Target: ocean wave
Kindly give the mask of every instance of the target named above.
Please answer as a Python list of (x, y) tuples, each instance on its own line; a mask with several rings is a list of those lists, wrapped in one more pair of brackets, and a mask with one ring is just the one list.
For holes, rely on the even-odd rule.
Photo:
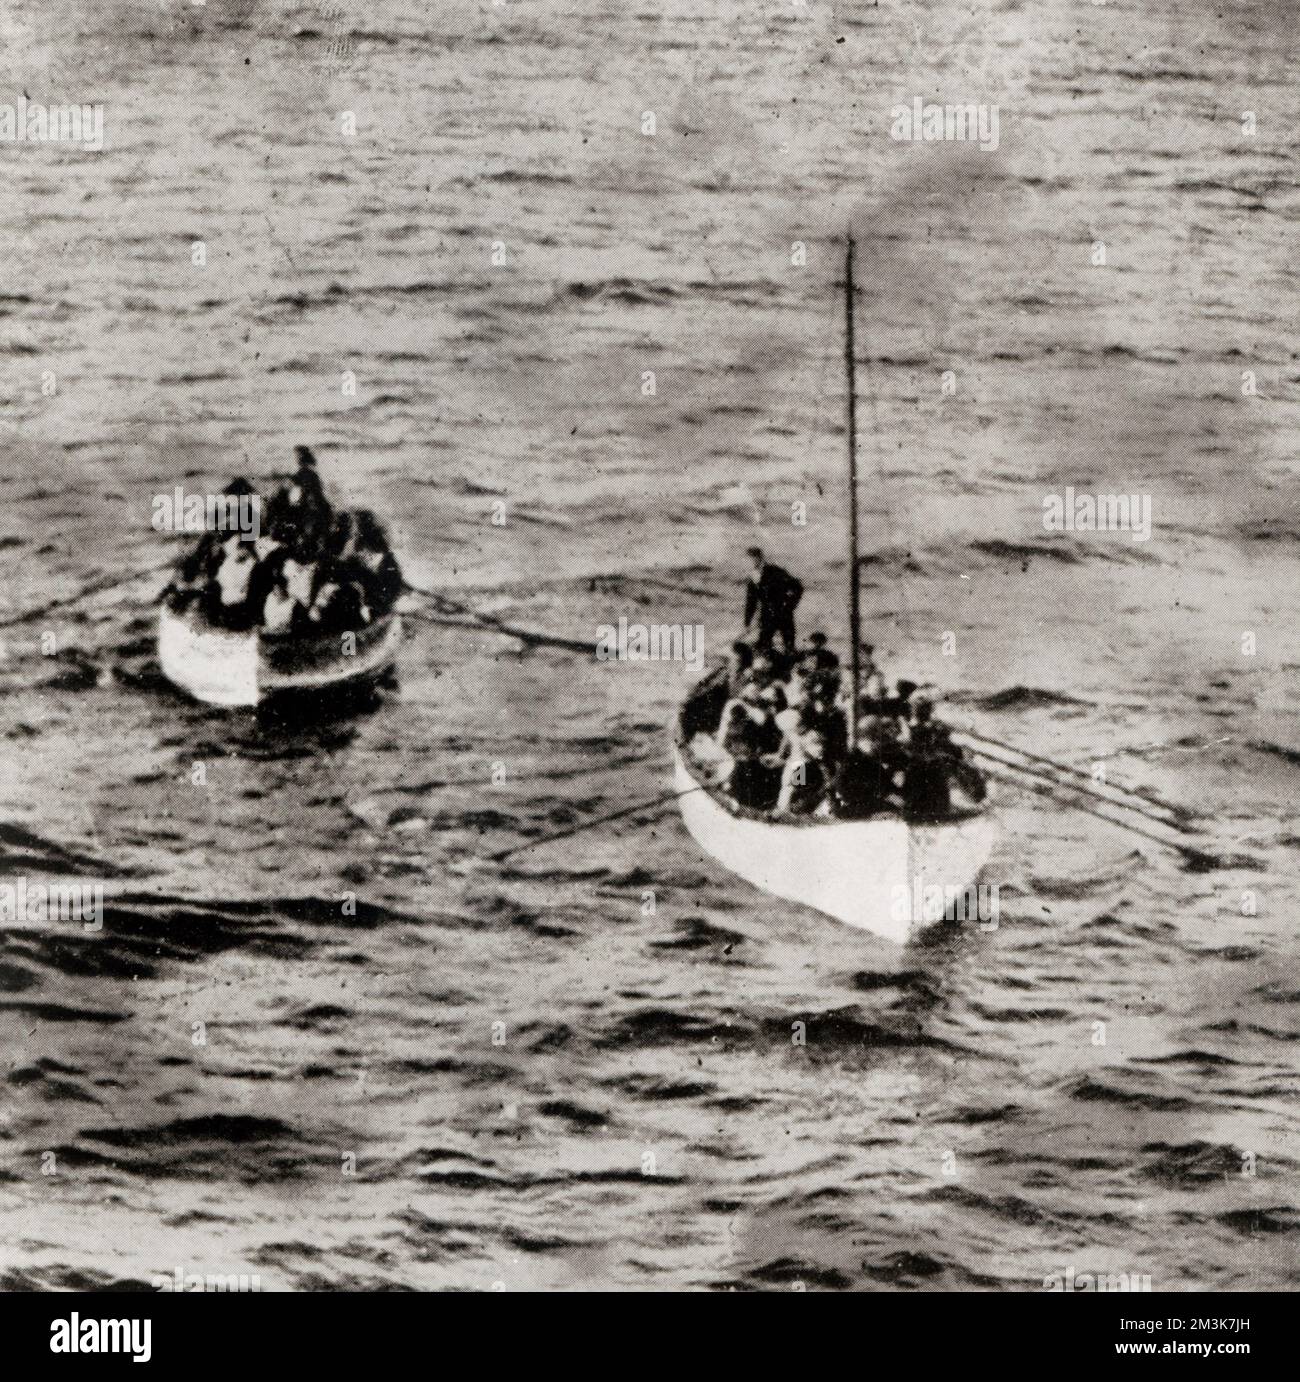
[(671, 304), (679, 297), (679, 290), (668, 284), (640, 282), (624, 278), (618, 278), (592, 283), (577, 282), (566, 286), (567, 295), (582, 302), (609, 301), (631, 306)]
[(1022, 685), (1014, 686), (971, 698), (968, 703), (981, 710), (996, 711), (1012, 710), (1016, 711), (1051, 707), (1076, 706), (1085, 706), (1091, 703), (1062, 691)]
[(86, 933), (80, 924), (8, 930), (4, 933), (5, 952), (13, 962), (33, 972), (124, 980), (153, 977), (164, 969), (234, 949), (266, 958), (299, 959), (313, 949), (312, 933), (324, 928), (350, 931), (413, 923), (413, 918), (362, 898), (355, 899), (355, 913), (343, 914), (339, 900), (295, 897), (258, 901), (225, 900), (205, 903), (167, 895), (125, 892), (103, 897), (102, 930)]
[(195, 1176), (216, 1174), (246, 1181), (299, 1179), (308, 1175), (323, 1156), (318, 1132), (300, 1132), (279, 1118), (252, 1114), (209, 1113), (156, 1124), (82, 1129), (75, 1141), (56, 1148), (56, 1155), (72, 1166), (93, 1167), (129, 1172), (133, 1175), (188, 1180)]
[(1180, 1144), (1152, 1143), (1144, 1144), (1139, 1150), (1146, 1159), (1139, 1168), (1140, 1175), (1168, 1186), (1191, 1189), (1222, 1183), (1227, 1177), (1240, 1176), (1244, 1163), (1243, 1153), (1231, 1145), (1194, 1141)]
[(1029, 543), (1013, 543), (998, 539), (972, 541), (969, 545), (970, 549), (1000, 561), (1020, 562), (1025, 570), (1031, 560), (1042, 558), (1064, 564), (1077, 564), (1080, 558), (1072, 546), (1057, 542)]
[(698, 915), (692, 915), (673, 921), (673, 935), (649, 941), (650, 948), (663, 951), (684, 951), (688, 952), (715, 951), (718, 958), (726, 958), (739, 946), (745, 944), (745, 936)]
[(1251, 1239), (1263, 1234), (1278, 1234), (1295, 1235), (1300, 1233), (1300, 1216), (1291, 1205), (1277, 1205), (1264, 1208), (1255, 1208), (1226, 1211), (1216, 1216), (1216, 1222)]
[[(1155, 1112), (1188, 1111), (1195, 1106), (1192, 1101), (1180, 1095), (1130, 1087), (1098, 1077), (1084, 1075), (1075, 1077), (1065, 1083), (1065, 1092), (1070, 1099), (1086, 1103), (1103, 1103)], [(1115, 1076), (1116, 1081), (1124, 1077)]]

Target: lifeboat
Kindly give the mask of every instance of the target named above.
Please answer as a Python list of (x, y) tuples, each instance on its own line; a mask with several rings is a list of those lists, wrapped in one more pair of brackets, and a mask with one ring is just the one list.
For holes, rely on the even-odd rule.
[(315, 638), (269, 634), (256, 628), (238, 632), (216, 628), (194, 612), (178, 613), (164, 605), (159, 612), (158, 653), (162, 673), (173, 685), (200, 702), (223, 707), (256, 707), (275, 697), (357, 687), (380, 680), (393, 668), (402, 638), (401, 618), (395, 611), (356, 631)]

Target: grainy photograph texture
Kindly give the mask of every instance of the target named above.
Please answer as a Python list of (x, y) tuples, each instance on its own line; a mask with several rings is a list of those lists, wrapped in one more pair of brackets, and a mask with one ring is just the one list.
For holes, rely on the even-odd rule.
[(8, 1290), (1217, 1291), (1297, 1285), (1299, 779), (1296, 255), (1300, 37), (1291, 5), (1256, 0), (436, 0), (45, 0), (0, 10), (0, 1285)]

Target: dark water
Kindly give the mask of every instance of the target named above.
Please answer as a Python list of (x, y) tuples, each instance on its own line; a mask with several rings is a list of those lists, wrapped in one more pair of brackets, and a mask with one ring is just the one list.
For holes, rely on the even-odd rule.
[[(116, 571), (140, 578), (4, 634), (1, 855), (6, 877), (102, 879), (109, 895), (103, 930), (7, 928), (1, 962), (0, 1264), (9, 1287), (141, 1282), (183, 1271), (257, 1273), (268, 1287), (1030, 1287), (1067, 1270), (1149, 1274), (1154, 1288), (1293, 1287), (1297, 1280), (1297, 818), (1295, 396), (1295, 28), (1285, 5), (771, 5), (364, 7), (58, 4), (2, 19), (6, 100), (104, 101), (107, 151), (0, 145), (8, 191), (0, 305), (5, 466), (0, 491), (0, 615), (39, 610)], [(1241, 866), (1203, 872), (1091, 818), (998, 790), (1000, 927), (944, 929), (905, 951), (756, 893), (700, 855), (673, 814), (633, 817), (493, 864), (489, 855), (668, 788), (665, 723), (691, 677), (679, 665), (610, 663), (412, 618), (397, 689), (360, 714), (284, 725), (192, 706), (161, 685), (151, 659), (153, 568), (172, 550), (148, 525), (152, 494), (275, 471), (300, 439), (316, 446), (328, 484), (390, 516), (410, 577), (519, 625), (586, 641), (604, 621), (701, 622), (711, 653), (733, 635), (742, 549), (756, 538), (809, 585), (803, 624), (839, 631), (844, 541), (839, 238), (851, 218), (859, 236), (866, 613), (886, 666), (947, 689), (949, 719), (1186, 803)], [(1153, 537), (1045, 533), (1042, 500), (1065, 487), (1151, 495)], [(998, 104), (1000, 148), (890, 141), (890, 107), (914, 98)]]

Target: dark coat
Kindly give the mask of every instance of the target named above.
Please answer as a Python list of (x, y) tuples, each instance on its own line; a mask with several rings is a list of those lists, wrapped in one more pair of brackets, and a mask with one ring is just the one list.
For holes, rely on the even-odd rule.
[(777, 631), (785, 632), (788, 640), (792, 637), (793, 614), (802, 597), (803, 589), (801, 582), (779, 566), (764, 563), (757, 580), (750, 578), (746, 584), (745, 626), (749, 627), (757, 614), (759, 642), (769, 642)]
[(885, 764), (878, 755), (869, 755), (858, 752), (849, 755), (839, 773), (834, 786), (836, 814), (850, 819), (866, 817), (886, 808), (893, 783)]
[(399, 564), (391, 552), (385, 552), (378, 570), (373, 571), (358, 562), (350, 573), (359, 583), (365, 594), (366, 603), (373, 618), (379, 618), (388, 613), (401, 595), (404, 585), (404, 580)]

